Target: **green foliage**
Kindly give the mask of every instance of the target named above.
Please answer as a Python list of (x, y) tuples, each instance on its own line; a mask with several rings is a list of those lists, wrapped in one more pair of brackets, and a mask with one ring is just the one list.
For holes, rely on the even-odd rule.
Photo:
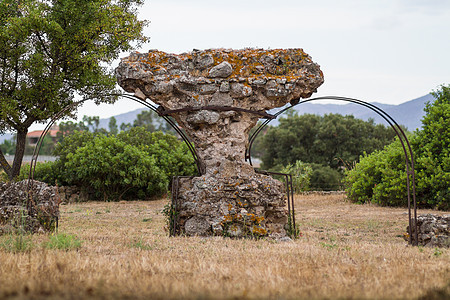
[(9, 178), (7, 174), (4, 172), (5, 171), (0, 169), (0, 182), (9, 182)]
[(64, 137), (72, 134), (77, 131), (88, 131), (94, 133), (102, 133), (106, 134), (106, 131), (104, 129), (100, 129), (99, 126), (100, 118), (97, 116), (88, 116), (84, 115), (82, 120), (78, 122), (68, 121), (59, 123), (59, 130), (57, 135), (60, 142)]
[(262, 137), (262, 141), (256, 152), (262, 152), (263, 169), (269, 169), (279, 164), (284, 165), (293, 164), (298, 160), (308, 163), (313, 163), (331, 167), (336, 170), (344, 166), (343, 161), (351, 162), (357, 161), (360, 155), (365, 151), (369, 153), (393, 141), (395, 134), (393, 130), (382, 125), (375, 125), (373, 120), (365, 121), (349, 116), (343, 116), (336, 114), (329, 114), (322, 116), (307, 114), (301, 116), (293, 113), (286, 118), (282, 118), (278, 127), (270, 127)]
[(168, 183), (167, 177), (157, 165), (156, 159), (137, 147), (128, 144), (112, 136), (97, 136), (83, 147), (79, 148), (73, 153), (69, 153), (64, 167), (72, 171), (71, 183), (80, 186), (89, 186), (103, 195), (104, 200), (112, 200), (116, 199), (120, 200), (126, 192), (133, 189), (143, 191), (148, 195), (161, 195), (166, 191)]
[(162, 213), (165, 217), (165, 220), (167, 228), (169, 228), (169, 234), (170, 236), (174, 236), (177, 234), (176, 229), (173, 225), (174, 225), (174, 221), (178, 218), (178, 212), (177, 212), (172, 204), (173, 203), (167, 203), (164, 207), (162, 211)]
[(175, 133), (175, 131), (165, 120), (161, 118), (154, 112), (150, 110), (145, 110), (138, 114), (136, 118), (132, 124), (128, 123), (123, 123), (119, 126), (121, 131), (127, 131), (132, 128), (139, 127), (144, 127), (147, 131), (152, 132), (157, 131), (161, 131), (165, 133)]
[[(175, 175), (194, 175), (196, 171), (194, 161), (185, 144), (178, 140), (175, 136), (156, 132), (151, 133), (140, 127), (136, 127), (115, 136), (107, 136), (102, 134), (85, 131), (77, 131), (71, 135), (66, 137), (56, 147), (55, 153), (60, 158), (55, 162), (41, 163), (36, 165), (34, 178), (52, 185), (57, 181), (59, 185), (76, 185), (87, 191), (96, 191), (96, 197), (106, 200), (118, 200), (124, 198), (149, 198), (167, 193), (170, 180)], [(28, 178), (27, 168), (24, 167), (19, 178)]]
[(369, 155), (365, 154), (352, 170), (348, 171), (344, 180), (348, 197), (354, 201), (360, 203), (365, 203), (372, 202), (382, 205), (397, 206), (401, 206), (405, 204), (406, 180), (405, 161), (403, 149), (399, 141), (397, 141), (387, 146), (381, 151), (377, 151)]
[(110, 134), (115, 135), (119, 132), (118, 130), (117, 121), (115, 117), (111, 117), (108, 125)]
[(341, 182), (343, 175), (337, 170), (331, 168), (331, 167), (318, 164), (311, 164), (312, 172), (310, 179), (310, 188), (313, 190), (321, 190), (330, 191), (341, 190), (342, 186)]
[[(436, 100), (432, 103), (428, 103), (425, 109), (426, 114), (422, 121), (423, 125), (421, 130), (416, 131), (409, 139), (412, 146), (415, 162), (416, 197), (419, 207), (429, 207), (446, 210), (450, 209), (450, 96), (449, 87), (442, 86), (441, 90), (434, 93)], [(400, 141), (396, 141), (381, 151), (377, 151), (369, 155), (364, 155), (354, 169), (347, 172), (345, 180), (346, 188), (349, 197), (352, 201), (360, 203), (371, 202), (383, 205), (398, 206), (406, 206), (407, 202), (405, 157)]]
[(292, 239), (296, 239), (302, 236), (302, 234), (300, 230), (300, 225), (296, 223), (294, 227), (294, 223), (292, 219), (292, 217), (289, 213), (288, 217), (287, 228), (286, 232), (288, 236)]
[(49, 236), (49, 240), (43, 243), (43, 247), (47, 249), (53, 249), (69, 251), (70, 250), (76, 250), (82, 247), (82, 241), (77, 238), (76, 236), (68, 234), (60, 233), (61, 234), (51, 235)]
[[(34, 178), (52, 185), (56, 185), (56, 182), (60, 183), (60, 171), (55, 168), (55, 162), (43, 162), (41, 163), (37, 163), (35, 169)], [(30, 164), (24, 164), (21, 169), (19, 175), (16, 179), (17, 181), (21, 181), (29, 178)]]
[[(116, 97), (111, 94), (117, 93), (115, 88), (116, 82), (111, 68), (105, 67), (125, 51), (129, 51), (135, 45), (147, 41), (142, 32), (146, 22), (138, 20), (136, 16), (136, 6), (141, 5), (143, 0), (93, 0), (89, 1), (71, 0), (1, 0), (0, 5), (0, 67), (0, 134), (9, 130), (17, 132), (16, 159), (12, 167), (4, 160), (0, 159), (1, 166), (11, 179), (18, 175), (24, 150), (27, 130), (34, 122), (43, 122), (68, 105), (73, 103), (76, 95), (84, 99), (93, 99), (97, 102), (114, 102)], [(74, 106), (72, 111), (67, 111), (65, 115), (72, 115), (78, 107)], [(0, 158), (4, 155), (0, 151)]]
[(425, 110), (426, 114), (422, 120), (422, 130), (417, 132), (417, 139), (414, 140), (413, 146), (415, 150), (416, 162), (418, 166), (417, 170), (418, 176), (422, 177), (421, 186), (421, 197), (425, 197), (428, 203), (433, 203), (436, 207), (449, 210), (450, 208), (450, 85), (446, 86), (441, 86), (441, 89), (432, 93), (436, 100), (432, 103), (427, 103)]
[(168, 178), (169, 182), (173, 176), (185, 176), (195, 175), (197, 171), (193, 158), (186, 144), (170, 134), (165, 134), (161, 131), (151, 132), (146, 131), (144, 127), (134, 127), (128, 131), (119, 133), (117, 136), (118, 139), (126, 143), (139, 148), (144, 151), (157, 160), (158, 166)]
[(301, 161), (296, 161), (295, 164), (289, 164), (281, 170), (281, 173), (291, 174), (293, 183), (294, 192), (298, 193), (302, 191), (308, 190), (312, 173), (314, 172), (310, 165), (306, 164)]
[[(271, 172), (278, 172), (293, 175), (293, 182), (294, 190), (296, 193), (309, 190), (340, 190), (342, 187), (341, 180), (343, 176), (340, 172), (329, 167), (312, 163), (308, 164), (300, 161), (296, 161), (294, 166), (290, 164), (284, 168), (282, 165), (277, 165), (270, 169)], [(274, 178), (283, 181), (285, 180), (283, 176), (273, 175)]]

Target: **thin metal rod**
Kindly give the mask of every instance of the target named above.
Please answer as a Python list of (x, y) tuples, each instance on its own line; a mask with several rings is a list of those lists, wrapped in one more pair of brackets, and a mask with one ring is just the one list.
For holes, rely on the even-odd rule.
[[(414, 161), (413, 152), (408, 139), (400, 125), (387, 113), (378, 107), (370, 103), (358, 99), (334, 96), (327, 96), (325, 97), (320, 97), (302, 100), (288, 106), (274, 114), (275, 118), (281, 114), (297, 105), (318, 100), (334, 100), (350, 102), (364, 106), (372, 110), (381, 116), (391, 127), (397, 135), (404, 151), (407, 177), (407, 189), (408, 207), (409, 229), (409, 243), (413, 245), (412, 234), (411, 195), (410, 174), (412, 177), (412, 192), (414, 211), (414, 216), (415, 238), (414, 244), (417, 245), (418, 241), (417, 220), (417, 206), (415, 188), (415, 182)], [(269, 119), (264, 121), (250, 137), (249, 141), (249, 145), (246, 150), (245, 159), (248, 159), (250, 164), (252, 164), (251, 159), (251, 148), (254, 141), (263, 128), (270, 123), (271, 119)], [(406, 142), (406, 146), (403, 140), (404, 138)], [(407, 156), (409, 151), (409, 157)]]
[(288, 224), (292, 233), (295, 235), (296, 224), (295, 219), (294, 200), (294, 196), (292, 180), (292, 176), (293, 175), (284, 173), (267, 171), (265, 170), (256, 169), (255, 172), (259, 174), (268, 175), (272, 175), (283, 176), (285, 179), (286, 194), (287, 198), (288, 208), (288, 215), (291, 220), (290, 224)]
[(292, 174), (289, 174), (290, 178), (290, 188), (292, 204), (292, 220), (294, 228), (294, 232), (296, 232), (296, 222), (295, 215), (294, 198), (294, 192), (293, 183)]

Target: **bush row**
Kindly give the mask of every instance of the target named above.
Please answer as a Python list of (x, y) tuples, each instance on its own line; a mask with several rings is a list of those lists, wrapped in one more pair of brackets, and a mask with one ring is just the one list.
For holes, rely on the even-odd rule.
[[(78, 131), (64, 138), (64, 140), (56, 146), (55, 155), (60, 157), (57, 161), (38, 164), (36, 168), (34, 178), (49, 184), (70, 185), (78, 186), (88, 191), (97, 199), (111, 200), (152, 198), (167, 193), (171, 177), (178, 175), (196, 175), (195, 163), (186, 145), (174, 136), (160, 132), (149, 132), (140, 127), (135, 127), (115, 135), (94, 134), (88, 131)], [(27, 178), (29, 167), (22, 169), (19, 180)]]

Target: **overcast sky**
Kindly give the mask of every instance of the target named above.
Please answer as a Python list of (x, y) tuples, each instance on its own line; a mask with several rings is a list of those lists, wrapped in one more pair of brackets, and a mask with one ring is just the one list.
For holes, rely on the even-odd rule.
[[(140, 17), (151, 22), (145, 32), (152, 40), (138, 51), (143, 52), (153, 49), (174, 53), (188, 52), (193, 49), (258, 47), (263, 48), (302, 48), (320, 65), (325, 77), (325, 82), (314, 96), (334, 95), (352, 97), (371, 102), (398, 104), (424, 95), (444, 84), (450, 84), (450, 0), (289, 0), (281, 1), (252, 0), (248, 1), (242, 0), (213, 1), (209, 0), (149, 0), (140, 10)], [(86, 104), (79, 111), (79, 115), (98, 115), (103, 118), (140, 108), (140, 105), (124, 100), (115, 105), (101, 106)]]

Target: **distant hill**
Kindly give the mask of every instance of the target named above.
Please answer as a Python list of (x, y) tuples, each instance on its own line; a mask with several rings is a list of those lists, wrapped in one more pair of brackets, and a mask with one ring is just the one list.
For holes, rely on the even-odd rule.
[[(114, 116), (115, 117), (117, 122), (117, 125), (120, 129), (120, 125), (123, 123), (131, 123), (131, 125), (136, 118), (138, 114), (145, 110), (148, 110), (145, 108), (141, 108), (136, 110), (121, 114)], [(100, 119), (99, 123), (99, 127), (101, 128), (108, 129), (109, 127), (110, 118), (106, 118), (104, 119)]]
[[(407, 127), (408, 131), (413, 131), (416, 129), (421, 127), (421, 120), (425, 113), (423, 109), (425, 108), (425, 103), (434, 99), (432, 95), (428, 94), (419, 98), (397, 105), (393, 105), (377, 103), (371, 103), (380, 108), (388, 114), (398, 123)], [(376, 113), (366, 107), (351, 103), (342, 105), (336, 104), (322, 104), (319, 102), (310, 102), (298, 105), (295, 109), (299, 114), (315, 114), (322, 115), (332, 113), (337, 113), (343, 115), (352, 115), (360, 119), (367, 120), (372, 117), (376, 123), (387, 124), (385, 120)]]

